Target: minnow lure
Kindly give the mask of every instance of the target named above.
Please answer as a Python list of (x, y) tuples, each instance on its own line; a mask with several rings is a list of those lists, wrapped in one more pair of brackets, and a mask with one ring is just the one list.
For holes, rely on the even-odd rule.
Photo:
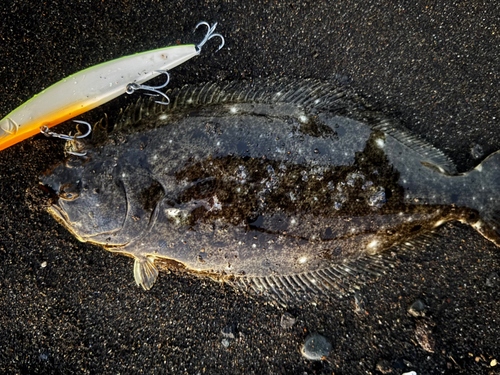
[(209, 276), (238, 288), (266, 295), (282, 305), (347, 292), (369, 275), (383, 273), (394, 262), (383, 254), (389, 249), (413, 249), (416, 244), (429, 241), (426, 237), (445, 222), (456, 220), (469, 224), (487, 239), (500, 247), (500, 150), (491, 155), (470, 172), (458, 174), (452, 161), (442, 152), (366, 106), (351, 90), (332, 84), (306, 80), (288, 83), (270, 81), (222, 85), (214, 82), (201, 87), (187, 87), (172, 93), (176, 101), (170, 106), (159, 106), (153, 103), (137, 104), (124, 111), (110, 135), (106, 127), (96, 127), (97, 136), (82, 142), (85, 158), (71, 158), (42, 177), (42, 182), (56, 193), (58, 198), (47, 210), (81, 241), (97, 244), (110, 251), (123, 253), (134, 258), (134, 278), (145, 289), (151, 288), (158, 275), (157, 264), (175, 263), (196, 274)]
[(223, 39), (219, 49), (224, 45), (224, 38), (219, 34), (213, 34), (217, 23), (212, 26), (205, 22), (201, 22), (196, 25), (195, 29), (202, 25), (208, 26), (208, 32), (202, 41), (197, 45), (192, 44), (188, 45), (171, 46), (123, 57), (90, 67), (68, 77), (54, 84), (29, 100), (11, 112), (0, 121), (0, 151), (40, 132), (40, 127), (49, 128), (101, 105), (125, 93), (131, 93), (139, 89), (149, 90), (155, 95), (161, 95), (167, 98), (168, 105), (168, 97), (158, 90), (167, 84), (157, 87), (141, 85), (145, 82), (185, 62), (200, 53), (204, 44), (213, 37), (217, 36)]

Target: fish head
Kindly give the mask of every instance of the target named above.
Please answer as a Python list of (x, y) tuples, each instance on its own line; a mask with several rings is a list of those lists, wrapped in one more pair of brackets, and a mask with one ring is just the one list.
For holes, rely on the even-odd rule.
[(106, 246), (124, 246), (123, 239), (118, 235), (123, 229), (127, 214), (127, 196), (124, 184), (120, 177), (115, 172), (115, 165), (111, 162), (93, 161), (72, 158), (65, 163), (57, 165), (50, 171), (41, 177), (41, 183), (55, 193), (55, 198), (53, 202), (48, 208), (50, 214), (82, 242), (91, 242)]

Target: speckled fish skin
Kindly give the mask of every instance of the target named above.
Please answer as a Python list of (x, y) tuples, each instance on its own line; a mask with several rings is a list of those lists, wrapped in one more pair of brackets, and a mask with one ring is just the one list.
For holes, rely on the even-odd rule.
[(156, 280), (155, 259), (166, 258), (180, 263), (193, 272), (217, 276), (233, 285), (270, 295), (284, 303), (297, 297), (342, 290), (355, 273), (376, 273), (385, 267), (382, 252), (432, 230), (451, 219), (471, 224), (485, 237), (499, 245), (498, 214), (500, 175), (499, 153), (493, 154), (472, 171), (459, 175), (443, 153), (355, 102), (346, 89), (316, 82), (303, 82), (289, 85), (262, 83), (251, 86), (236, 84), (228, 86), (208, 85), (201, 88), (186, 88), (176, 93), (177, 101), (166, 111), (148, 104), (127, 110), (114, 132), (99, 146), (87, 146), (87, 159), (73, 159), (55, 168), (41, 180), (57, 192), (59, 199), (48, 211), (81, 241), (96, 243), (111, 251), (122, 252), (135, 258), (134, 273), (136, 282), (148, 290)]

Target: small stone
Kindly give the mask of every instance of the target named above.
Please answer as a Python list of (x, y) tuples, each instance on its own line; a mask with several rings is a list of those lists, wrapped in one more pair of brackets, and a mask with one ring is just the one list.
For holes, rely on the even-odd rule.
[(430, 353), (434, 353), (434, 349), (435, 343), (434, 339), (432, 335), (432, 327), (436, 324), (429, 319), (424, 318), (417, 321), (416, 323), (415, 336), (418, 342), (423, 349)]
[(402, 375), (416, 375), (418, 374), (414, 371), (410, 371), (410, 372), (403, 373)]
[(228, 348), (230, 344), (229, 340), (225, 339), (224, 338), (221, 342), (222, 345), (226, 348)]
[(283, 329), (288, 329), (290, 328), (295, 324), (296, 320), (290, 313), (286, 312), (282, 315), (281, 319), (281, 323), (280, 324)]
[(45, 261), (41, 263), (41, 268), (45, 268), (47, 266), (47, 262)]
[(496, 272), (492, 272), (488, 277), (486, 281), (486, 285), (489, 287), (494, 287), (500, 284), (500, 278), (498, 273)]
[(383, 374), (388, 374), (392, 373), (392, 371), (391, 364), (386, 360), (380, 360), (376, 365), (376, 370), (377, 370)]
[(482, 157), (484, 154), (483, 148), (478, 144), (475, 144), (471, 149), (471, 154), (474, 159), (478, 159)]
[(222, 335), (226, 338), (229, 339), (234, 339), (235, 337), (236, 329), (236, 325), (234, 324), (232, 324), (225, 327), (221, 330)]
[(421, 317), (425, 316), (425, 306), (424, 302), (419, 299), (418, 299), (416, 300), (415, 300), (408, 311), (413, 317)]
[(492, 359), (490, 363), (491, 368), (492, 367), (495, 367), (498, 363), (496, 359)]
[(332, 347), (328, 340), (322, 336), (317, 333), (313, 333), (307, 337), (301, 351), (304, 357), (310, 360), (322, 360), (330, 354)]

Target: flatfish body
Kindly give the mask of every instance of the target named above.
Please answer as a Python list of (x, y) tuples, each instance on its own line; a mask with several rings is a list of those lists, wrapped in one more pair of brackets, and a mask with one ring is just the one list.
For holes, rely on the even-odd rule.
[(361, 275), (382, 273), (386, 266), (384, 251), (409, 244), (447, 221), (456, 220), (470, 224), (499, 247), (500, 157), (496, 152), (467, 174), (457, 174), (452, 163), (443, 153), (367, 107), (348, 89), (313, 81), (286, 83), (278, 82), (240, 83), (186, 87), (169, 95), (176, 98), (168, 109), (149, 103), (136, 105), (126, 109), (108, 136), (100, 123), (95, 126), (93, 142), (71, 146), (86, 150), (86, 158), (73, 158), (53, 168), (41, 181), (57, 193), (58, 199), (48, 211), (81, 241), (96, 243), (111, 251), (124, 253), (135, 258), (134, 273), (136, 282), (146, 289), (151, 288), (158, 274), (154, 261), (164, 259), (177, 262), (190, 271), (215, 277), (237, 287), (268, 295), (283, 304), (333, 292), (341, 293)]

